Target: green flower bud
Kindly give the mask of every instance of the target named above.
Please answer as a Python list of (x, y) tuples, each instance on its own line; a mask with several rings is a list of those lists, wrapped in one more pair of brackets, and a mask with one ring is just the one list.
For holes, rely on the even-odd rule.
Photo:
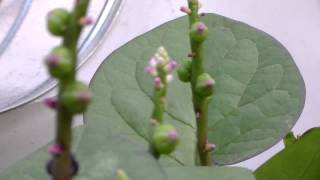
[(117, 176), (117, 180), (130, 180), (125, 171), (121, 169), (118, 169), (116, 174)]
[(70, 18), (70, 14), (67, 10), (59, 8), (54, 10), (50, 11), (47, 17), (47, 26), (50, 33), (56, 36), (64, 36), (65, 33), (67, 29), (68, 23)]
[(161, 154), (169, 154), (174, 151), (179, 141), (179, 139), (178, 134), (176, 130), (173, 126), (166, 124), (164, 125), (160, 125), (157, 127), (156, 128), (153, 135), (152, 140), (153, 145), (157, 151)]
[(66, 47), (62, 46), (60, 46), (55, 48), (54, 48), (50, 54), (46, 57), (45, 62), (48, 68), (50, 74), (54, 77), (60, 79), (72, 72), (73, 67), (72, 64), (72, 59), (71, 55), (69, 51)]
[(197, 95), (201, 96), (202, 97), (207, 97), (212, 95), (213, 93), (213, 88), (215, 84), (215, 82), (213, 78), (208, 74), (207, 73), (203, 73), (198, 77), (196, 85), (196, 91)]
[(190, 33), (191, 37), (192, 40), (200, 43), (201, 42), (202, 42), (207, 38), (208, 34), (208, 29), (206, 25), (202, 22), (198, 22), (194, 23), (191, 27), (191, 29)]
[(180, 67), (179, 67), (177, 71), (179, 79), (184, 82), (190, 82), (191, 78), (191, 76), (192, 62), (190, 60), (187, 60), (183, 61)]
[(85, 111), (92, 98), (92, 94), (91, 93), (86, 85), (80, 82), (74, 82), (73, 84), (69, 84), (64, 91), (62, 95), (62, 102), (61, 104), (68, 109), (68, 111), (74, 114), (81, 113)]

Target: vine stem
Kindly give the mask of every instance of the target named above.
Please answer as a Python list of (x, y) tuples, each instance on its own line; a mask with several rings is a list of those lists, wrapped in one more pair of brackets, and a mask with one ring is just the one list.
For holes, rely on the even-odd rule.
[[(191, 55), (192, 59), (191, 82), (191, 87), (193, 96), (193, 100), (194, 110), (196, 114), (197, 134), (197, 149), (200, 161), (200, 165), (207, 166), (212, 166), (212, 152), (205, 149), (208, 143), (208, 104), (210, 101), (210, 97), (201, 97), (197, 95), (196, 90), (195, 91), (198, 77), (204, 72), (203, 63), (203, 41), (199, 42), (195, 41), (190, 37), (191, 48), (192, 52)], [(200, 5), (198, 0), (188, 0), (189, 9), (191, 10), (189, 14), (189, 27), (191, 31), (192, 25), (200, 21), (199, 13), (199, 9)]]
[[(73, 114), (69, 112), (65, 107), (58, 105), (57, 114), (56, 137), (55, 142), (63, 147), (64, 150), (62, 154), (58, 156), (54, 156), (53, 165), (53, 180), (70, 180), (72, 177), (72, 156), (71, 152), (72, 132), (72, 126)], [(75, 81), (76, 76), (77, 56), (77, 46), (80, 35), (83, 26), (79, 23), (81, 18), (85, 17), (86, 15), (89, 3), (89, 0), (76, 0), (67, 31), (64, 37), (63, 43), (65, 47), (69, 49), (72, 56), (73, 69), (71, 73), (61, 81), (59, 83), (58, 102), (61, 102), (63, 93), (67, 85)]]

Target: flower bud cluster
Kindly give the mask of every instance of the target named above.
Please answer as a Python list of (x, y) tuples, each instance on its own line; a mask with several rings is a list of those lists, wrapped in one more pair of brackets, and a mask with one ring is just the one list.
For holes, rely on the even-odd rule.
[(172, 73), (176, 68), (177, 67), (177, 63), (169, 57), (168, 53), (164, 47), (159, 47), (157, 53), (150, 59), (149, 64), (145, 69), (145, 72), (153, 77), (154, 81), (154, 84), (157, 89), (160, 89), (165, 88), (165, 85), (173, 80), (173, 76)]

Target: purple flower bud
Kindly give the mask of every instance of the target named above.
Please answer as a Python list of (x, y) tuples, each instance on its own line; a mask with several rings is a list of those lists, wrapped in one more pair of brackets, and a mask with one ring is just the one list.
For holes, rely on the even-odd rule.
[(81, 19), (80, 17), (79, 23), (80, 25), (85, 26), (91, 25), (95, 22), (94, 21), (91, 17), (82, 17)]
[(207, 79), (206, 86), (207, 88), (211, 88), (215, 85), (215, 81), (213, 79), (209, 79), (208, 81)]
[(207, 143), (205, 147), (205, 151), (204, 149), (205, 152), (209, 152), (213, 151), (216, 147), (216, 145), (214, 144)]
[(201, 34), (206, 30), (207, 30), (207, 26), (203, 23), (199, 23), (197, 27), (197, 31), (200, 35)]
[(155, 57), (152, 57), (149, 61), (149, 65), (152, 67), (156, 67), (158, 65), (158, 61), (157, 60)]
[(187, 8), (189, 7), (182, 6), (180, 9), (180, 11), (186, 13), (187, 14), (191, 14), (192, 13), (191, 9)]
[(57, 55), (53, 54), (49, 54), (46, 59), (46, 64), (51, 68), (57, 67), (59, 65), (60, 61), (59, 57)]
[(157, 77), (154, 79), (155, 87), (159, 89), (163, 87), (163, 85), (161, 81), (160, 77)]
[(171, 141), (173, 141), (173, 142), (178, 140), (178, 134), (176, 130), (173, 130), (169, 132), (168, 136)]
[(44, 104), (49, 108), (52, 109), (56, 109), (58, 105), (57, 100), (54, 98), (49, 98), (44, 100)]
[(145, 72), (150, 75), (154, 77), (157, 76), (157, 72), (156, 68), (151, 66), (147, 66), (145, 69)]
[(177, 68), (177, 63), (176, 62), (172, 60), (166, 67), (166, 71), (169, 72), (171, 72)]
[(55, 156), (61, 155), (64, 151), (64, 149), (62, 145), (58, 144), (55, 144), (53, 145), (48, 149), (49, 153)]
[(87, 104), (91, 101), (92, 97), (92, 94), (88, 91), (82, 91), (84, 92), (79, 92), (78, 97), (80, 101), (81, 102), (85, 104)]

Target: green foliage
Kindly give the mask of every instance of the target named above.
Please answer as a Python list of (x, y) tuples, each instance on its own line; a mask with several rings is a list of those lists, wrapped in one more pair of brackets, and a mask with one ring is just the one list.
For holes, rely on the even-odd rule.
[(320, 128), (315, 128), (308, 131), (292, 144), (288, 146), (258, 169), (257, 169), (255, 173), (257, 180), (320, 180), (320, 173), (319, 169), (320, 165)]
[[(303, 81), (297, 68), (287, 50), (278, 42), (268, 35), (245, 24), (212, 14), (207, 14), (202, 20), (208, 25), (209, 34), (204, 46), (204, 66), (209, 74), (215, 78), (215, 91), (212, 101), (209, 106), (209, 142), (218, 145), (213, 156), (217, 164), (230, 164), (244, 160), (257, 154), (267, 149), (284, 137), (295, 123), (299, 116), (304, 104), (305, 90)], [(91, 83), (91, 88), (96, 97), (85, 116), (89, 127), (85, 133), (86, 141), (93, 141), (97, 133), (102, 134), (107, 132), (129, 134), (134, 138), (147, 144), (148, 138), (149, 117), (152, 111), (153, 81), (143, 71), (148, 59), (153, 55), (155, 49), (162, 45), (167, 48), (171, 57), (181, 63), (190, 51), (188, 35), (188, 19), (184, 17), (163, 25), (148, 33), (130, 42), (113, 53), (100, 67)], [(168, 87), (168, 107), (165, 115), (167, 120), (176, 127), (181, 136), (180, 144), (171, 159), (180, 164), (190, 165), (194, 164), (195, 131), (194, 116), (190, 86), (181, 82), (176, 81)], [(167, 160), (164, 164), (168, 164)]]

